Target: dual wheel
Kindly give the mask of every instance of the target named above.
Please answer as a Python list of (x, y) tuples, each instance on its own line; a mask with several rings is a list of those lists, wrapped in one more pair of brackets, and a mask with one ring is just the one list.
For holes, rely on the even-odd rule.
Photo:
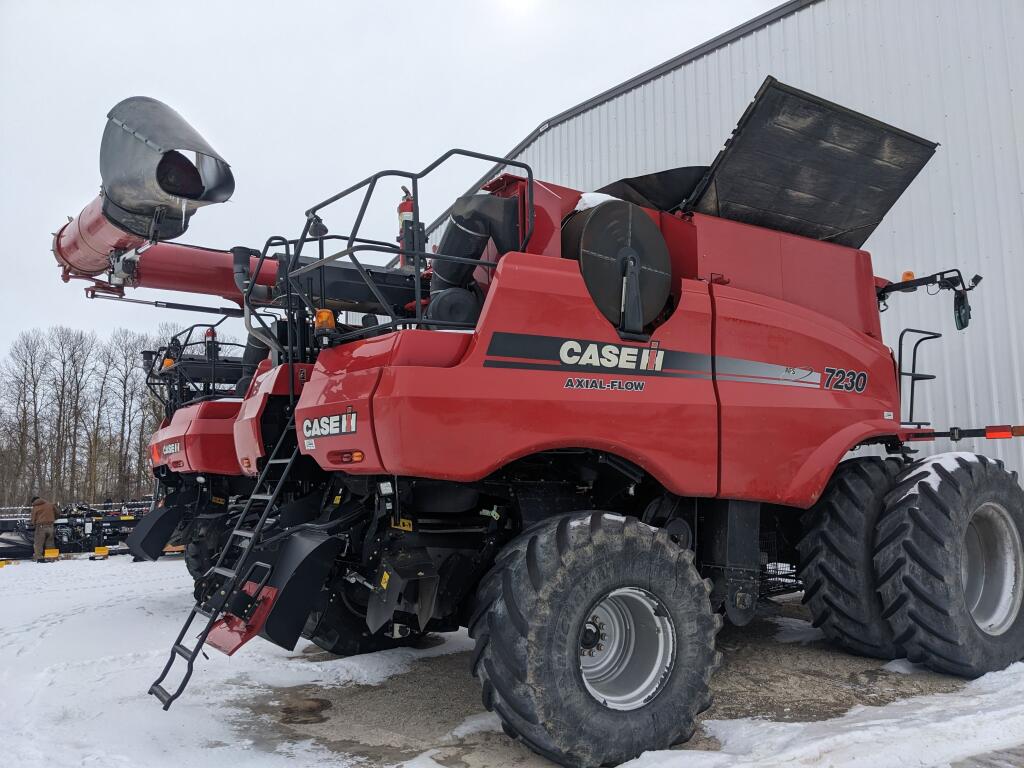
[(927, 458), (909, 465), (875, 458), (854, 459), (840, 464), (820, 500), (804, 517), (805, 535), (798, 546), (801, 557), (800, 571), (805, 587), (804, 599), (815, 622), (830, 640), (855, 653), (889, 659), (903, 657), (942, 672), (973, 678), (1024, 658), (1024, 495), (1014, 474), (998, 461), (970, 453), (950, 453)]

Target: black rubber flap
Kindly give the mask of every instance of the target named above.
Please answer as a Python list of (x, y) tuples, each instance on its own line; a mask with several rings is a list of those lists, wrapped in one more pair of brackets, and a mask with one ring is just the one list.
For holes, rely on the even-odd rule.
[[(260, 634), (266, 639), (288, 650), (293, 650), (309, 615), (314, 606), (341, 545), (341, 540), (316, 530), (304, 530), (289, 536), (280, 546), (276, 553), (253, 552), (248, 562), (271, 559), (272, 571), (268, 585), (277, 589), (278, 593)], [(258, 569), (254, 575), (258, 578), (262, 572)]]
[(594, 191), (606, 194), (645, 207), (668, 212), (679, 208), (691, 195), (696, 186), (702, 179), (708, 170), (708, 166), (688, 166), (622, 179)]
[(154, 561), (162, 555), (165, 547), (180, 523), (187, 505), (174, 503), (160, 507), (153, 508), (139, 520), (127, 538), (126, 543), (130, 553), (137, 558), (148, 561)]
[(937, 144), (781, 83), (769, 76), (740, 120), (732, 136), (718, 156), (686, 205), (685, 209), (852, 247), (861, 246), (935, 152)]
[(636, 257), (639, 267), (643, 325), (651, 323), (663, 309), (670, 293), (671, 271), (669, 253), (660, 229), (639, 206), (619, 200), (605, 202), (576, 214), (565, 223), (562, 232), (562, 257), (577, 259), (587, 287), (598, 309), (615, 327), (621, 324), (625, 260)]

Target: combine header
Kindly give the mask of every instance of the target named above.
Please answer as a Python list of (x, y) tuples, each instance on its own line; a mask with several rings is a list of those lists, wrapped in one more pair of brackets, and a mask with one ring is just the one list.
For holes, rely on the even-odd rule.
[[(302, 636), (337, 654), (354, 654), (410, 642), (423, 633), (467, 627), (476, 644), (471, 668), (507, 733), (557, 762), (575, 767), (610, 764), (687, 739), (710, 701), (716, 636), (724, 617), (741, 626), (754, 617), (760, 597), (781, 583), (765, 563), (788, 563), (818, 626), (843, 648), (884, 658), (905, 656), (939, 670), (973, 678), (1024, 656), (1024, 492), (1000, 462), (968, 452), (914, 459), (914, 441), (1020, 435), (1020, 426), (935, 431), (900, 406), (926, 376), (915, 369), (920, 335), (901, 335), (897, 360), (882, 340), (879, 307), (925, 285), (953, 292), (957, 328), (970, 322), (969, 292), (978, 284), (955, 270), (894, 283), (875, 276), (863, 243), (935, 151), (934, 144), (768, 78), (711, 167), (675, 169), (615, 182), (592, 194), (536, 180), (526, 164), (454, 149), (420, 172), (380, 172), (308, 209), (300, 235), (222, 252), (163, 242), (183, 231), (197, 206), (225, 199), (232, 185), (226, 163), (176, 115), (152, 100), (130, 99), (114, 109), (104, 142), (103, 195), (57, 235), (55, 251), (67, 277), (87, 277), (92, 294), (122, 295), (126, 287), (147, 286), (215, 294), (238, 302), (251, 335), (269, 351), (240, 395), (231, 433), (184, 430), (186, 453), (237, 464), (249, 487), (231, 481), (232, 524), (151, 692), (167, 708), (183, 693), (205, 644), (231, 654), (256, 635), (291, 650)], [(436, 253), (429, 253), (420, 213), (420, 180), (455, 155), (513, 168), (453, 204)], [(372, 194), (390, 178), (406, 185), (399, 241), (365, 238), (360, 231)], [(330, 206), (353, 195), (362, 197), (355, 221), (337, 232), (328, 229)], [(169, 425), (189, 409), (232, 409), (233, 400), (212, 396), (179, 406)], [(383, 255), (402, 266), (389, 270), (365, 261)], [(847, 456), (871, 445), (890, 458)], [(358, 325), (341, 322), (342, 310), (365, 315)]]

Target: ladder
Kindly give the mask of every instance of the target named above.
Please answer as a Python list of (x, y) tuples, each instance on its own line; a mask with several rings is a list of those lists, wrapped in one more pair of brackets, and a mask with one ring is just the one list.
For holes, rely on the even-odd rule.
[[(269, 579), (272, 566), (262, 562), (253, 562), (245, 571), (241, 570), (247, 561), (268, 520), (276, 509), (279, 497), (299, 456), (299, 446), (290, 444), (294, 437), (294, 410), (259, 476), (253, 493), (248, 498), (214, 566), (207, 572), (206, 577), (221, 580), (205, 601), (197, 599), (175, 640), (163, 670), (148, 692), (159, 700), (165, 711), (183, 693), (192, 675), (196, 658), (201, 652), (209, 634), (219, 619), (229, 611), (246, 619), (248, 610), (254, 609), (259, 595)], [(175, 689), (169, 690), (162, 685), (179, 657), (187, 664), (184, 674)], [(194, 647), (190, 648), (184, 642), (186, 635), (198, 616), (206, 617), (206, 623), (198, 635)], [(239, 590), (256, 571), (263, 571), (253, 595), (249, 596)], [(246, 522), (250, 513), (259, 504), (264, 504), (263, 509), (254, 525), (247, 527)], [(271, 478), (272, 469), (282, 467), (283, 471), (276, 480)]]

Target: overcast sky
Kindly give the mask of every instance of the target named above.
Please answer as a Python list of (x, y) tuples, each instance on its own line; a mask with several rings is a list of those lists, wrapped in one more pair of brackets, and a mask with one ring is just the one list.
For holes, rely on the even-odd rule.
[[(182, 241), (223, 248), (241, 244), (259, 247), (271, 233), (297, 237), (308, 206), (384, 167), (417, 170), (454, 145), (502, 156), (545, 119), (772, 8), (778, 0), (612, 2), (608, 0), (483, 0), (460, 2), (331, 2), (250, 0), (151, 2), (0, 0), (0, 227), (4, 276), (0, 356), (20, 329), (63, 323), (104, 333), (117, 324), (149, 331), (168, 318), (169, 311), (84, 298), (82, 282), (62, 283), (50, 249), (51, 233), (93, 198), (99, 187), (98, 150), (107, 110), (124, 97), (147, 94), (168, 103), (196, 127), (232, 166), (237, 186), (232, 202), (200, 210)], [(457, 164), (421, 195), (425, 218), (440, 212), (487, 168)], [(393, 238), (399, 189), (383, 188), (372, 219), (381, 240)], [(137, 290), (132, 297), (192, 301), (190, 296)], [(174, 322), (195, 322), (201, 315), (173, 313)], [(195, 303), (224, 304), (201, 296)]]

